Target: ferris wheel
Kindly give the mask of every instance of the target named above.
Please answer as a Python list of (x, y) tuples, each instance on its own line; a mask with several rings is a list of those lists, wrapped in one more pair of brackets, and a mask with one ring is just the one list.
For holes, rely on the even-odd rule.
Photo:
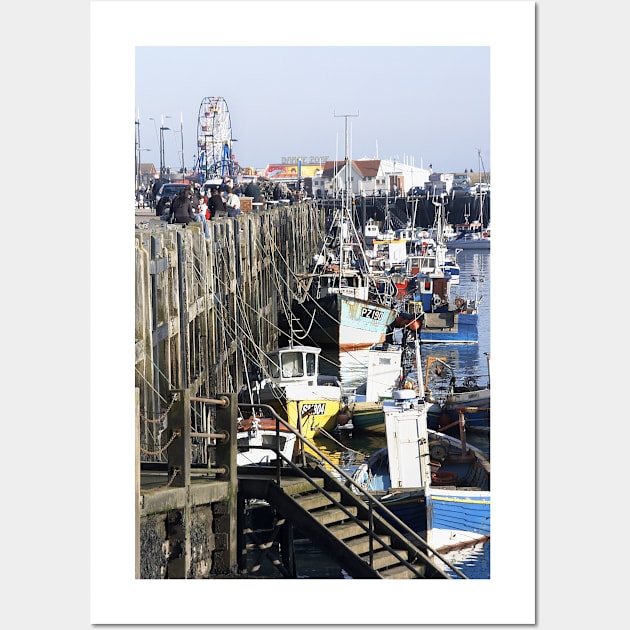
[(234, 156), (232, 152), (232, 132), (229, 111), (227, 103), (223, 97), (204, 97), (199, 108), (197, 131), (198, 159), (197, 161), (200, 172), (208, 179), (213, 178), (234, 177)]

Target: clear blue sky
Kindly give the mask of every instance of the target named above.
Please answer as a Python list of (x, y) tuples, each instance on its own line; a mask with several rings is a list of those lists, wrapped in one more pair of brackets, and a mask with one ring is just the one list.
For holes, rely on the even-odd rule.
[(478, 168), (477, 148), (481, 150), (485, 170), (490, 170), (490, 46), (405, 46), (395, 47), (351, 46), (220, 47), (140, 46), (136, 48), (136, 116), (139, 111), (140, 139), (143, 162), (159, 163), (158, 129), (164, 117), (164, 139), (165, 165), (179, 166), (183, 131), (185, 166), (191, 167), (196, 156), (196, 139), (200, 104), (205, 97), (223, 97), (228, 106), (236, 159), (241, 166), (265, 167), (269, 163), (280, 162), (283, 156), (323, 156), (344, 158), (344, 120), (339, 114), (360, 114), (348, 120), (352, 157), (395, 159), (445, 172)]

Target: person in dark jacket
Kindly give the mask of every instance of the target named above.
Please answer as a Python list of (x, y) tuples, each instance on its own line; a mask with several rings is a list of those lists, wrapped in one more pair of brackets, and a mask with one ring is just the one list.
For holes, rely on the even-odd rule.
[(257, 183), (253, 182), (249, 182), (245, 189), (245, 196), (252, 197), (252, 203), (259, 203), (261, 200), (261, 192), (260, 187)]
[(191, 203), (192, 191), (188, 188), (183, 188), (182, 190), (173, 201), (171, 205), (171, 210), (173, 217), (173, 222), (176, 223), (187, 224), (195, 221), (195, 217), (193, 211)]
[(224, 204), (218, 188), (214, 187), (211, 191), (211, 195), (208, 203), (211, 219), (214, 219), (218, 217), (225, 216), (225, 206)]

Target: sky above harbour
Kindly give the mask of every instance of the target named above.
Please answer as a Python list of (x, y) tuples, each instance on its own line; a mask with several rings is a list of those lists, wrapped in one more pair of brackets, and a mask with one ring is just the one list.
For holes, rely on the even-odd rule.
[(135, 52), (135, 84), (136, 118), (139, 124), (142, 161), (159, 164), (159, 128), (163, 126), (164, 163), (170, 167), (182, 166), (182, 138), (184, 163), (190, 169), (197, 157), (197, 135), (203, 113), (200, 107), (204, 98), (223, 97), (233, 141), (233, 154), (241, 166), (259, 168), (292, 156), (343, 159), (345, 140), (344, 115), (348, 115), (349, 154), (354, 158), (378, 158), (398, 161), (442, 172), (462, 172), (466, 169), (479, 169), (478, 149), (486, 170), (490, 169), (490, 46), (432, 46), (414, 45), (392, 46), (229, 46), (138, 46)]

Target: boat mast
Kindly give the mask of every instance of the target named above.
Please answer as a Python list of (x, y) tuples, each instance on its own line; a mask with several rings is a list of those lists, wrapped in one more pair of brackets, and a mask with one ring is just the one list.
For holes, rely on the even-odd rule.
[(349, 144), (348, 139), (348, 117), (358, 117), (360, 113), (355, 114), (348, 114), (338, 115), (334, 113), (334, 117), (342, 117), (345, 119), (344, 126), (344, 134), (345, 138), (344, 147), (344, 189), (342, 199), (342, 207), (340, 229), (340, 258), (339, 271), (340, 275), (339, 282), (339, 286), (341, 291), (341, 278), (342, 270), (346, 265), (346, 261), (344, 247), (344, 227), (346, 224), (346, 213), (349, 227), (352, 223), (350, 214), (351, 210), (349, 185), (351, 181), (350, 174), (348, 148)]
[(415, 348), (416, 368), (418, 384), (418, 394), (421, 399), (424, 399), (425, 393), (423, 376), (421, 360), (420, 343), (420, 333), (418, 329), (415, 333), (415, 337), (414, 342)]
[(484, 226), (483, 223), (483, 207), (484, 193), (483, 189), (481, 185), (482, 184), (481, 175), (482, 162), (481, 153), (480, 149), (477, 149), (478, 153), (479, 185), (479, 197), (480, 201), (479, 222), (480, 220), (482, 231)]

